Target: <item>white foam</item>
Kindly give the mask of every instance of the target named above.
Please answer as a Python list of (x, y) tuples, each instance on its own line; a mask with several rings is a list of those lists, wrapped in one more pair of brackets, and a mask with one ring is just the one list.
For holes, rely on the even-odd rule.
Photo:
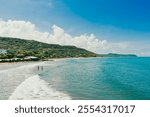
[(72, 99), (67, 94), (57, 91), (50, 86), (49, 87), (48, 83), (41, 79), (40, 79), (38, 75), (33, 75), (35, 76), (30, 77), (24, 81), (24, 82), (20, 84), (9, 98), (11, 100), (36, 100), (34, 99), (39, 100), (49, 100), (47, 99), (54, 100), (59, 100)]
[(38, 67), (36, 66), (41, 65), (45, 64), (42, 62), (41, 62), (37, 62), (39, 63), (32, 63), (24, 64), (21, 66), (14, 66), (13, 64), (11, 65), (15, 67), (8, 67), (8, 69), (2, 70), (0, 70), (0, 99), (8, 99), (9, 97), (17, 87), (20, 84), (26, 79), (38, 73)]

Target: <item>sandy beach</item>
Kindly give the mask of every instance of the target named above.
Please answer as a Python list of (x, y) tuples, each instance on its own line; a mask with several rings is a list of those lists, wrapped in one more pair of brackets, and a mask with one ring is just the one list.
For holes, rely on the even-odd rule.
[(44, 80), (40, 79), (40, 75), (41, 73), (47, 71), (45, 70), (50, 68), (49, 67), (57, 66), (57, 64), (62, 63), (60, 62), (64, 59), (55, 59), (48, 61), (30, 62), (24, 62), (6, 63), (1, 63), (0, 66), (0, 99), (20, 100), (24, 100), (41, 99), (59, 99), (57, 100), (66, 99), (70, 99), (70, 97), (65, 94), (54, 89), (47, 83)]
[(16, 63), (1, 63), (0, 66), (0, 90), (1, 88), (0, 93), (0, 99), (5, 99), (9, 98), (9, 97), (17, 87), (20, 83), (21, 83), (26, 79), (29, 77), (38, 73), (37, 68), (38, 65), (43, 64), (43, 62), (20, 62)]

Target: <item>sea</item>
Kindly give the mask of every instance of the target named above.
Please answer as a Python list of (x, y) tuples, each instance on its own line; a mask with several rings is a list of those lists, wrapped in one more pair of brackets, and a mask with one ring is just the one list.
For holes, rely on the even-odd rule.
[(50, 61), (35, 63), (24, 65), (17, 67), (11, 67), (10, 69), (0, 70), (0, 99), (3, 100), (9, 100), (7, 99), (14, 100), (150, 100), (150, 57), (135, 57), (123, 58), (119, 58), (86, 58), (66, 59), (55, 61)]

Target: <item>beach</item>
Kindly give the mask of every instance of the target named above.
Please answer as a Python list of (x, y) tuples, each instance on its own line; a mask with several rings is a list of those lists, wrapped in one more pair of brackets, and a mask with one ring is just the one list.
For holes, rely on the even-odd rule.
[(57, 65), (55, 64), (61, 60), (52, 60), (54, 61), (35, 62), (27, 62), (9, 63), (1, 63), (0, 66), (0, 99), (22, 100), (43, 99), (70, 99), (68, 95), (68, 97), (64, 94), (62, 93), (57, 91), (49, 86), (45, 81), (40, 79), (39, 74), (45, 70), (46, 70), (48, 66), (50, 66)]

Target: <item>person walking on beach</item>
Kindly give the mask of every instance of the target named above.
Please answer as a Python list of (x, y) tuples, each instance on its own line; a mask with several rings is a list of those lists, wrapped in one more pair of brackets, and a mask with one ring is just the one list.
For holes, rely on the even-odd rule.
[(39, 70), (43, 71), (43, 66), (38, 66), (38, 71), (41, 71)]
[(38, 72), (39, 70), (39, 65), (38, 67)]

